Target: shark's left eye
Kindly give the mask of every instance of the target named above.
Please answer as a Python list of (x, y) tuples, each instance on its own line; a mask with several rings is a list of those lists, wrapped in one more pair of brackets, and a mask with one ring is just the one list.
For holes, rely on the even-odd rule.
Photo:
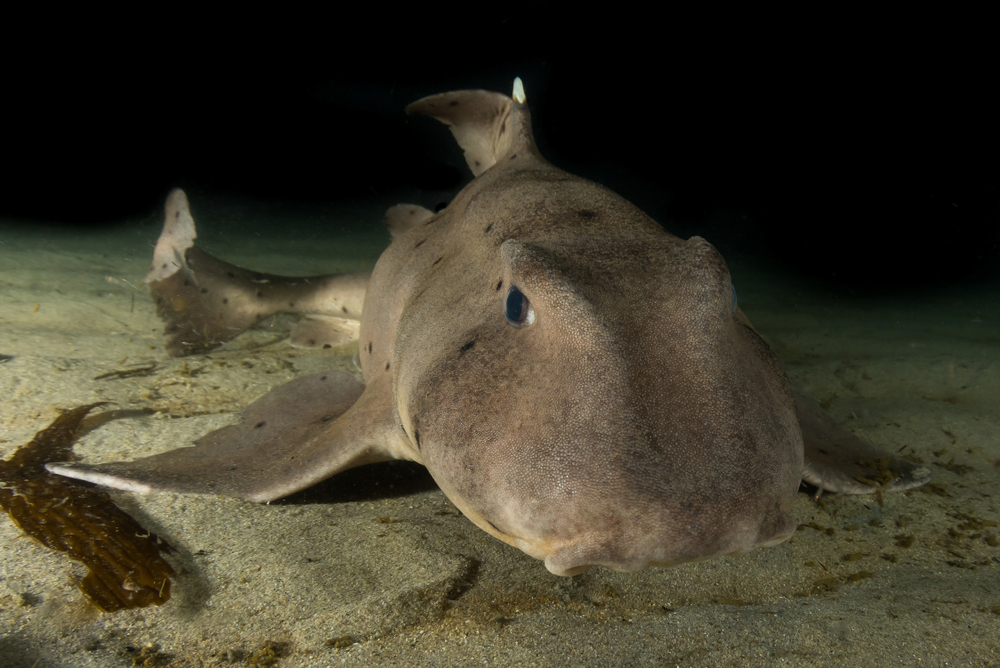
[(515, 287), (511, 286), (508, 290), (505, 298), (504, 307), (504, 313), (507, 320), (512, 326), (520, 328), (528, 327), (533, 324), (535, 317), (534, 310), (528, 298)]

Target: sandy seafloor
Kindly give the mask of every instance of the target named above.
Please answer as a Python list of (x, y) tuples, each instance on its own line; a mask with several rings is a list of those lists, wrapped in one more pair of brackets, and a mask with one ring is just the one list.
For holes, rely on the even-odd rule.
[[(175, 547), (173, 597), (166, 605), (110, 615), (97, 612), (71, 582), (82, 567), (26, 538), (6, 517), (0, 519), (0, 667), (184, 665), (244, 665), (265, 646), (277, 652), (279, 666), (397, 665), (654, 666), (787, 665), (797, 666), (1000, 665), (1000, 547), (995, 546), (1000, 516), (1000, 289), (985, 284), (874, 295), (797, 280), (746, 256), (728, 260), (743, 308), (795, 379), (838, 418), (873, 444), (922, 457), (940, 488), (885, 496), (881, 507), (870, 497), (824, 496), (819, 505), (804, 491), (794, 503), (796, 519), (833, 531), (804, 528), (783, 545), (738, 557), (628, 574), (598, 568), (574, 578), (553, 577), (541, 563), (488, 536), (460, 514), (419, 466), (391, 463), (348, 472), (313, 490), (269, 506), (216, 497), (112, 493), (120, 505)], [(92, 232), (2, 223), (0, 234), (0, 452), (6, 457), (52, 421), (60, 409), (106, 399), (118, 409), (150, 409), (105, 424), (83, 436), (75, 451), (85, 461), (128, 459), (182, 446), (204, 433), (234, 420), (240, 407), (295, 376), (333, 367), (351, 370), (356, 346), (333, 352), (294, 350), (283, 339), (288, 319), (273, 321), (208, 355), (174, 360), (163, 352), (160, 323), (142, 281), (160, 225), (160, 213), (141, 220)], [(297, 225), (322, 220), (318, 212), (217, 201), (189, 193), (204, 248), (238, 264), (273, 273), (306, 274), (360, 270), (372, 265), (389, 237), (375, 227), (381, 206), (325, 212), (330, 227), (345, 217), (361, 222), (330, 234), (301, 232)], [(146, 377), (94, 379), (109, 371), (152, 362), (157, 370)], [(279, 225), (242, 233), (265, 220)]]

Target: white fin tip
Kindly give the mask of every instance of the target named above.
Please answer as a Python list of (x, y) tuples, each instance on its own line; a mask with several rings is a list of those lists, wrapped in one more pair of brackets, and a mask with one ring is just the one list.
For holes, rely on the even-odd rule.
[(522, 105), (526, 103), (526, 98), (522, 81), (519, 77), (515, 77), (512, 95), (513, 100), (518, 104)]

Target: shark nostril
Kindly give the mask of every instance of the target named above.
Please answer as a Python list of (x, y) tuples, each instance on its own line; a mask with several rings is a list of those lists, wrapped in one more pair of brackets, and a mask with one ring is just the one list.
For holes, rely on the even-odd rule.
[(607, 567), (614, 567), (606, 560), (595, 559), (595, 554), (589, 554), (588, 546), (584, 545), (586, 540), (567, 545), (557, 549), (545, 556), (544, 562), (547, 569), (556, 576), (570, 577), (586, 572), (593, 566), (600, 565)]

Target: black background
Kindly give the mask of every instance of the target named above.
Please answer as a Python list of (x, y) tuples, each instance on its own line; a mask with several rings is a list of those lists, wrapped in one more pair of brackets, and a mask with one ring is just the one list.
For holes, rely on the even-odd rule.
[(56, 27), (45, 16), (7, 24), (12, 36), (5, 47), (3, 170), (0, 216), (40, 224), (104, 226), (157, 211), (173, 186), (269, 199), (318, 203), (371, 198), (400, 189), (427, 193), (426, 205), (469, 180), (458, 148), (436, 122), (404, 115), (404, 105), (422, 96), (459, 88), (486, 88), (509, 93), (514, 75), (523, 78), (541, 152), (556, 166), (603, 183), (634, 202), (679, 236), (702, 235), (724, 250), (753, 252), (797, 273), (857, 286), (908, 286), (995, 278), (1000, 267), (996, 66), (1000, 60), (984, 17), (833, 15), (654, 16), (611, 7), (583, 16), (547, 2), (498, 8), (432, 5), (398, 16), (386, 5), (361, 16), (245, 13), (214, 17), (165, 11), (149, 16), (61, 16)]

